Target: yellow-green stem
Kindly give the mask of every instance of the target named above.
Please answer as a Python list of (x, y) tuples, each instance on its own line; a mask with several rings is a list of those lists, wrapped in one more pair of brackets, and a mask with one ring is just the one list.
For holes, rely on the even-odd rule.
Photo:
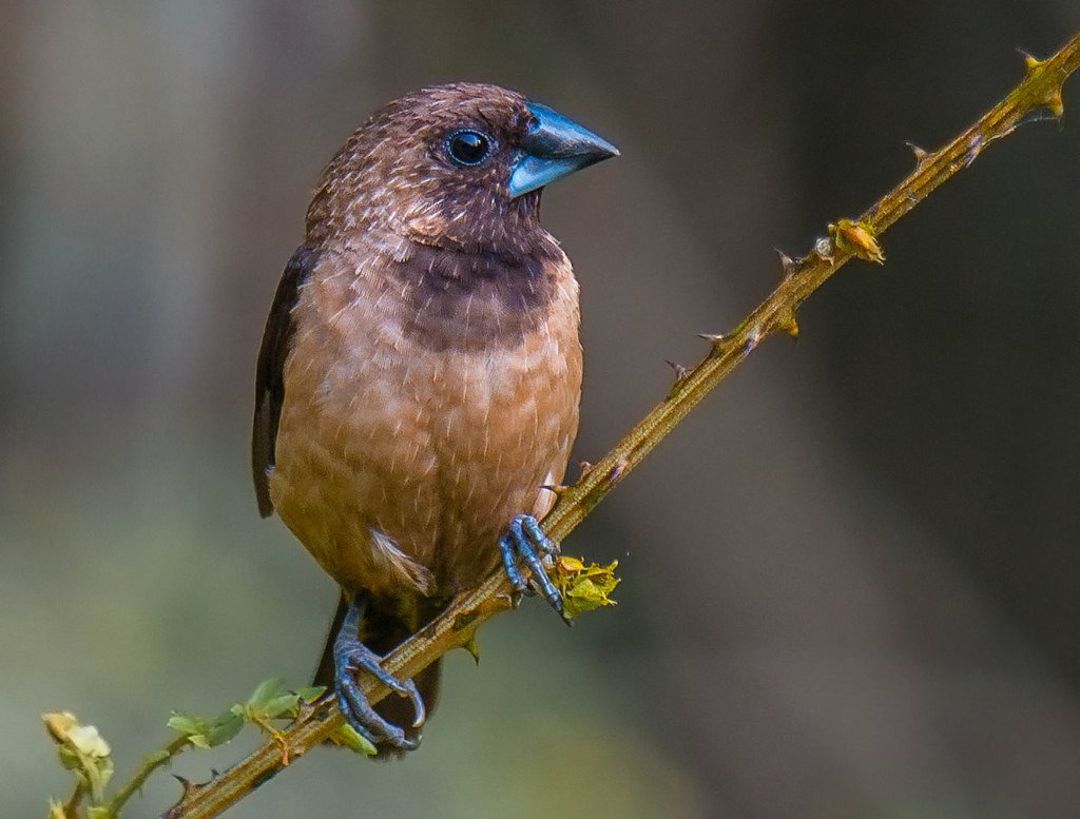
[(151, 754), (144, 759), (132, 777), (112, 798), (106, 807), (106, 815), (110, 817), (118, 816), (122, 808), (133, 795), (138, 792), (150, 775), (159, 768), (167, 764), (177, 755), (190, 745), (189, 738), (182, 736), (174, 739), (161, 749)]

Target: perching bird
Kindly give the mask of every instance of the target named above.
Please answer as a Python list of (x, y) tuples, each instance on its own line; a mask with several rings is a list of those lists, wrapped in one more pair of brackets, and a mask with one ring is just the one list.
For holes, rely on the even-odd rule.
[[(275, 511), (342, 589), (342, 599), (318, 677), (334, 687), (346, 719), (385, 754), (416, 748), (425, 713), (434, 707), (439, 677), (438, 662), (409, 681), (398, 681), (381, 669), (380, 659), (502, 562), (516, 587), (524, 591), (520, 563), (528, 567), (534, 583), (560, 613), (561, 599), (543, 569), (542, 556), (554, 548), (536, 523), (555, 497), (541, 487), (560, 483), (576, 432), (581, 381), (578, 288), (569, 260), (538, 219), (543, 186), (619, 152), (612, 145), (547, 107), (493, 85), (460, 83), (424, 89), (386, 105), (353, 134), (325, 169), (307, 213), (305, 239), (287, 265), (275, 295), (258, 360), (252, 449), (254, 480), (263, 517)], [(375, 674), (406, 699), (391, 697), (371, 708), (356, 682), (355, 671)]]

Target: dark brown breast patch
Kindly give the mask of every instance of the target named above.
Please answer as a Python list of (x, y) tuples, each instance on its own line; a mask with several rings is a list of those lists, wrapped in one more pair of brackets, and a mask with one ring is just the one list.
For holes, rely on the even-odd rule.
[(392, 260), (387, 263), (387, 274), (392, 283), (401, 287), (404, 295), (403, 306), (408, 312), (402, 323), (407, 336), (426, 348), (440, 352), (452, 349), (464, 351), (515, 347), (544, 321), (549, 307), (558, 290), (553, 267), (559, 263), (559, 257), (549, 249), (522, 256), (483, 250), (467, 251), (432, 247), (414, 243), (405, 261)]

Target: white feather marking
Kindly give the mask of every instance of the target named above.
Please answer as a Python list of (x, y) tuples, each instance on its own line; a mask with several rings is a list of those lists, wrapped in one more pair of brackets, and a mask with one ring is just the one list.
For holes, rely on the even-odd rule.
[(375, 560), (383, 566), (390, 569), (402, 579), (411, 584), (423, 594), (429, 594), (434, 590), (435, 580), (431, 571), (406, 555), (390, 537), (373, 527), (369, 530), (371, 534), (372, 555)]

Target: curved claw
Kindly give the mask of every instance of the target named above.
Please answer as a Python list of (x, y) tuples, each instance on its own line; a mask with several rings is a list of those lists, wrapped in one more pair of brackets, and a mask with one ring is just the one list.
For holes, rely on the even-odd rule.
[(385, 743), (402, 750), (412, 750), (419, 746), (419, 739), (414, 740), (406, 736), (403, 729), (391, 723), (377, 713), (367, 700), (355, 679), (347, 668), (344, 674), (337, 677), (336, 692), (339, 705), (346, 719), (353, 728), (372, 743)]
[(402, 750), (412, 750), (419, 746), (419, 738), (414, 739), (407, 736), (402, 728), (390, 722), (377, 713), (364, 694), (355, 676), (356, 671), (366, 671), (399, 695), (410, 699), (415, 716), (411, 727), (421, 728), (426, 718), (425, 705), (416, 685), (411, 679), (402, 681), (385, 670), (381, 664), (383, 658), (364, 645), (358, 638), (358, 628), (364, 606), (359, 594), (350, 604), (334, 642), (335, 690), (340, 708), (351, 726), (372, 743), (385, 743)]
[(507, 532), (499, 542), (505, 570), (514, 589), (519, 592), (527, 592), (528, 587), (518, 566), (520, 560), (530, 569), (531, 580), (539, 589), (551, 607), (566, 621), (565, 611), (561, 595), (550, 579), (541, 557), (557, 553), (558, 545), (546, 535), (533, 516), (522, 514), (515, 517), (511, 522)]
[[(415, 716), (411, 726), (418, 729), (424, 725), (426, 718), (425, 704), (413, 679), (403, 681), (392, 675), (381, 667), (381, 657), (368, 649), (361, 644), (360, 650), (354, 650), (344, 657), (346, 671), (365, 671), (373, 676), (400, 696), (410, 699)], [(355, 679), (351, 674), (346, 674), (351, 680), (355, 686)]]

